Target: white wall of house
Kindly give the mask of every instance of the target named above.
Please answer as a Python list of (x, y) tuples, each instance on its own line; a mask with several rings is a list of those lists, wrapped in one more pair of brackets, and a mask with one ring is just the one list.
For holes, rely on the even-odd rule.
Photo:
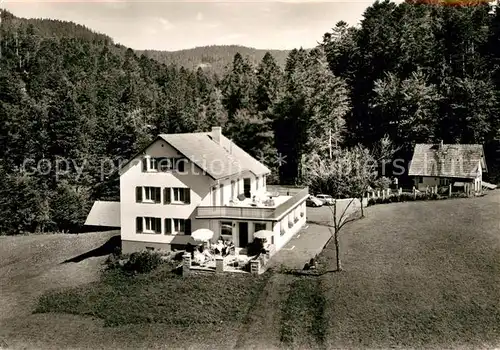
[[(185, 175), (174, 172), (143, 172), (140, 157), (130, 163), (123, 169), (120, 181), (121, 225), (121, 235), (123, 240), (152, 242), (159, 243), (170, 243), (175, 235), (164, 235), (164, 218), (192, 219), (198, 205), (210, 205), (209, 189), (214, 180), (207, 175), (203, 175), (201, 169), (185, 164)], [(154, 217), (161, 218), (162, 234), (136, 234), (136, 217)], [(190, 204), (164, 204), (164, 190), (166, 188), (190, 188)], [(136, 203), (136, 186), (161, 187), (161, 203)], [(159, 140), (146, 150), (144, 154), (154, 157), (182, 157), (178, 152), (164, 141)], [(203, 227), (204, 221), (192, 220), (192, 230)], [(182, 238), (178, 243), (182, 244)], [(187, 243), (188, 236), (185, 239)]]
[[(275, 246), (277, 250), (281, 249), (306, 223), (306, 205), (305, 201), (300, 203), (285, 214), (282, 219), (274, 224), (273, 229)], [(288, 224), (290, 221), (294, 225), (290, 228)], [(298, 217), (298, 221), (295, 224), (294, 219)], [(303, 216), (299, 216), (301, 212), (304, 213)], [(284, 231), (282, 234), (282, 230)]]
[[(184, 172), (144, 171), (140, 155), (122, 170), (120, 180), (120, 209), (121, 231), (122, 240), (169, 244), (175, 239), (175, 244), (186, 244), (189, 240), (189, 235), (181, 235), (165, 234), (165, 219), (191, 219), (191, 231), (201, 228), (209, 228), (218, 235), (220, 231), (220, 220), (201, 220), (195, 219), (197, 206), (220, 206), (229, 205), (230, 200), (244, 192), (244, 178), (250, 178), (250, 190), (252, 196), (266, 191), (265, 180), (263, 176), (256, 177), (253, 173), (247, 172), (216, 181), (193, 164), (186, 162)], [(163, 140), (158, 140), (144, 151), (144, 156), (155, 157), (183, 157), (176, 150)], [(164, 188), (183, 188), (190, 189), (190, 204), (185, 204), (178, 203), (164, 204)], [(136, 217), (152, 217), (161, 219), (162, 233), (136, 233)], [(136, 203), (136, 187), (160, 187), (161, 203)], [(238, 221), (234, 221), (232, 240), (239, 246)], [(248, 230), (248, 241), (252, 242), (254, 225), (249, 221)], [(234, 180), (234, 191), (230, 189)], [(272, 225), (268, 223), (270, 231)]]

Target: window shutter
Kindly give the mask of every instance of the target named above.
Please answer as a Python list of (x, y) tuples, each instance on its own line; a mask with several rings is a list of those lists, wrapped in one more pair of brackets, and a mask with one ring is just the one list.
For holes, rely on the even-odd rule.
[(165, 188), (164, 191), (164, 204), (170, 204), (171, 202), (171, 189), (169, 188)]
[(185, 159), (181, 158), (176, 160), (177, 166), (178, 171), (180, 172), (184, 172), (185, 166), (184, 167), (185, 163)]
[(147, 170), (147, 158), (143, 157), (145, 158), (142, 158), (142, 168), (143, 172), (146, 172)]
[(190, 235), (191, 233), (191, 221), (190, 219), (186, 219), (184, 223), (184, 232), (186, 235)]
[(161, 223), (161, 219), (159, 218), (155, 218), (156, 223), (155, 224), (155, 232), (160, 233), (162, 232)]
[(142, 202), (142, 187), (136, 187), (136, 202), (138, 203)]
[(136, 232), (138, 233), (142, 233), (143, 231), (143, 218), (141, 217), (136, 217)]
[(187, 188), (185, 190), (185, 202), (186, 204), (190, 204), (190, 190), (191, 189)]
[(167, 218), (166, 220), (165, 218), (165, 234), (171, 234), (172, 230), (171, 223), (171, 219)]
[(157, 187), (159, 188), (155, 188), (155, 202), (157, 203), (161, 203), (161, 188)]

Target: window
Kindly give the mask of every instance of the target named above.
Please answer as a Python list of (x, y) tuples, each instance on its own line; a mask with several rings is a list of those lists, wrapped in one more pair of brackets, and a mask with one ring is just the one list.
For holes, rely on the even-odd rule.
[(151, 157), (149, 158), (150, 166), (149, 170), (153, 170), (157, 171), (158, 169), (158, 165), (157, 158)]
[(254, 226), (254, 232), (257, 232), (262, 230), (266, 230), (266, 223), (255, 223)]
[(256, 180), (256, 191), (258, 191), (259, 187), (259, 185), (260, 177), (257, 177)]
[(143, 203), (147, 202), (152, 203), (160, 203), (161, 201), (161, 189), (158, 187), (136, 187), (136, 202), (139, 203)]
[(245, 178), (243, 183), (244, 183), (243, 187), (244, 191), (244, 194), (246, 198), (250, 198), (251, 196), (251, 179), (249, 178)]
[(419, 176), (421, 177), (418, 177), (418, 183), (423, 183), (423, 177)]
[(157, 158), (158, 166), (159, 170), (165, 172), (173, 169), (173, 165), (172, 158), (168, 158), (162, 157), (161, 158)]
[(173, 201), (178, 202), (184, 202), (185, 198), (185, 192), (183, 188), (173, 188)]
[(157, 171), (158, 169), (158, 164), (156, 158), (148, 156), (145, 156), (142, 160), (142, 170), (143, 172), (152, 171)]
[(287, 217), (285, 217), (281, 220), (280, 227), (280, 234), (281, 236), (285, 234), (287, 227)]
[(188, 235), (191, 234), (191, 220), (189, 219), (172, 219), (168, 218), (166, 219), (165, 220), (165, 234), (184, 234)]
[(221, 222), (221, 229), (220, 234), (223, 236), (232, 236), (232, 222)]
[(154, 247), (145, 247), (147, 251), (154, 251)]
[(221, 206), (224, 205), (224, 187), (222, 183), (220, 186), (220, 204)]
[(235, 181), (231, 181), (231, 198), (235, 198), (236, 194)]
[(136, 232), (139, 233), (161, 233), (161, 219), (159, 218), (147, 217), (137, 217), (136, 220)]
[(160, 196), (160, 188), (158, 187), (144, 187), (144, 201), (148, 201), (159, 202), (161, 201)]
[(164, 204), (172, 204), (170, 203), (178, 204), (180, 203), (185, 204), (189, 204), (190, 202), (190, 189), (188, 188), (165, 188), (164, 193)]
[(185, 220), (183, 219), (173, 219), (173, 232), (171, 232), (175, 234), (184, 233), (185, 231)]
[(440, 185), (443, 186), (449, 185), (449, 179), (445, 178), (440, 178), (439, 181)]
[(163, 157), (159, 157), (155, 158), (156, 165), (156, 169), (161, 171), (164, 172), (175, 170), (182, 172), (184, 171), (185, 159), (181, 158)]

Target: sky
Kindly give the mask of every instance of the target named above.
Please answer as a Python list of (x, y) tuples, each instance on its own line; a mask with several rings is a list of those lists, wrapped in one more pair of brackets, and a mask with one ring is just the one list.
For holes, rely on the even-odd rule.
[(174, 0), (168, 1), (132, 1), (118, 0), (78, 2), (74, 1), (64, 1), (0, 0), (0, 6), (8, 10), (18, 17), (35, 18), (47, 18), (72, 21), (108, 35), (116, 42), (135, 49), (149, 49), (173, 51), (208, 45), (229, 45), (234, 44), (263, 49), (289, 49), (301, 47), (308, 48), (316, 46), (317, 42), (322, 40), (323, 34), (329, 31), (338, 21), (343, 20), (352, 25), (358, 24), (364, 11), (372, 2), (366, 0), (340, 1), (334, 0), (317, 2), (288, 0), (281, 2), (263, 0), (251, 1), (217, 1), (213, 0), (197, 1)]

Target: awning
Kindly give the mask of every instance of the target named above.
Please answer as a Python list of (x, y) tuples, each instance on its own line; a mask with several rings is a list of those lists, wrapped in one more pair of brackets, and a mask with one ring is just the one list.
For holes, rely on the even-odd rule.
[(89, 213), (85, 222), (85, 225), (94, 226), (117, 227), (121, 227), (120, 220), (120, 202), (102, 201), (95, 201)]

